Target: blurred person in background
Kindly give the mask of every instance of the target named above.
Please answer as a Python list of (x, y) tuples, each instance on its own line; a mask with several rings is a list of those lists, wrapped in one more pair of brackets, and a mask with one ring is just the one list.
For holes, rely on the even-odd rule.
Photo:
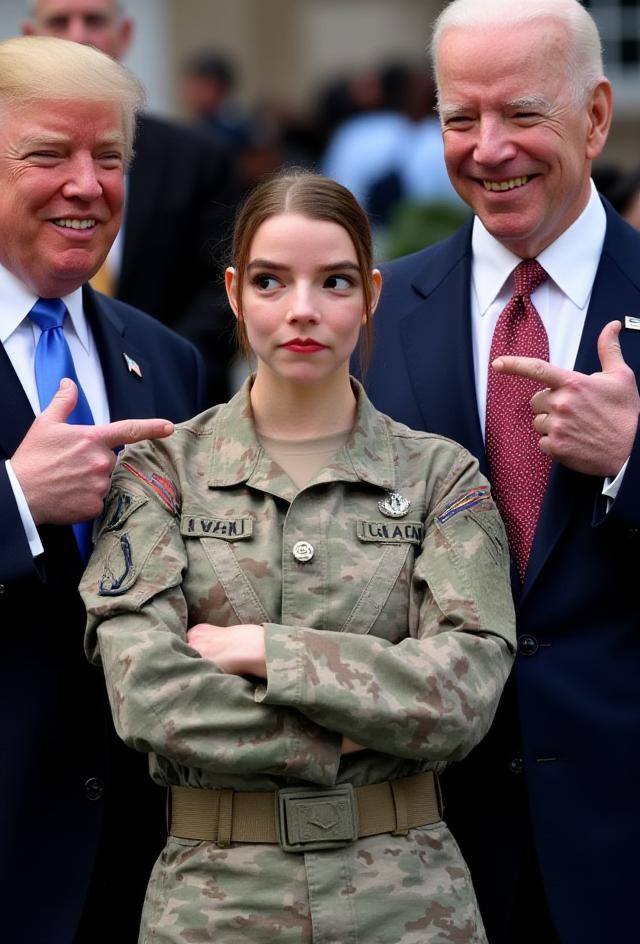
[(234, 154), (243, 151), (248, 147), (252, 134), (250, 117), (233, 97), (236, 86), (236, 69), (230, 58), (214, 51), (201, 51), (188, 58), (181, 70), (180, 96), (184, 107), (197, 126), (225, 144)]
[(594, 168), (593, 178), (598, 191), (609, 200), (614, 209), (636, 229), (640, 229), (640, 166), (630, 170), (608, 164)]
[[(387, 236), (394, 242), (394, 235), (387, 232), (388, 228), (403, 227), (403, 219), (396, 220), (397, 207), (402, 215), (415, 212), (415, 205), (424, 206), (427, 216), (431, 204), (436, 202), (438, 213), (442, 204), (459, 210), (461, 202), (450, 182), (444, 161), (442, 135), (438, 119), (435, 115), (435, 90), (433, 82), (423, 64), (417, 67), (402, 63), (391, 63), (377, 70), (363, 70), (353, 75), (349, 86), (352, 107), (358, 110), (340, 123), (329, 140), (322, 162), (323, 171), (353, 191), (364, 206), (383, 246)], [(459, 218), (459, 212), (453, 212), (451, 230)]]
[[(148, 114), (139, 115), (135, 144), (135, 158), (127, 178), (125, 215), (122, 230), (95, 284), (99, 289), (144, 310), (195, 343), (205, 357), (208, 374), (208, 398), (211, 403), (227, 400), (229, 392), (229, 365), (235, 353), (232, 318), (224, 296), (218, 263), (239, 194), (227, 146), (202, 134)], [(134, 38), (134, 23), (117, 0), (32, 0), (22, 32), (26, 35), (50, 35), (92, 45), (116, 59), (122, 59)]]

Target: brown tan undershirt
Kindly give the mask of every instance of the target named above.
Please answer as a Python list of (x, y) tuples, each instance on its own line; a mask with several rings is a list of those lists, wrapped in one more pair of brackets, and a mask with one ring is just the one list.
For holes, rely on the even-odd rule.
[(302, 440), (289, 440), (265, 436), (257, 431), (257, 437), (266, 454), (283, 469), (300, 490), (329, 464), (348, 439), (350, 428), (329, 436)]

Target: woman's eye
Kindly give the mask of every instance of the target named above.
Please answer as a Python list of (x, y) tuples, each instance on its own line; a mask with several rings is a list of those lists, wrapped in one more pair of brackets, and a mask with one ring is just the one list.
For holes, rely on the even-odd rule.
[(280, 284), (278, 279), (272, 276), (264, 274), (258, 274), (252, 279), (253, 283), (259, 290), (266, 291), (274, 289)]
[(353, 283), (352, 280), (345, 276), (339, 275), (330, 275), (325, 282), (325, 287), (338, 290), (345, 290), (351, 287)]

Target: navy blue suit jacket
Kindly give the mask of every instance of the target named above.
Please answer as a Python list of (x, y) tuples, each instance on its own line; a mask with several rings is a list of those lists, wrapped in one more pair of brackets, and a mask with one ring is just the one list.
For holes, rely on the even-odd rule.
[[(599, 944), (606, 940), (628, 941), (637, 939), (636, 899), (640, 840), (640, 680), (640, 613), (636, 585), (640, 556), (640, 440), (638, 436), (620, 492), (607, 515), (600, 496), (603, 482), (554, 463), (523, 588), (514, 581), (520, 649), (492, 731), (467, 759), (447, 773), (444, 811), (470, 865), (490, 939), (500, 941), (500, 928), (513, 898), (525, 833), (527, 800), (548, 901), (562, 941)], [(450, 436), (478, 456), (486, 475), (486, 459), (476, 403), (470, 320), (471, 222), (449, 240), (385, 266), (382, 300), (374, 319), (374, 354), (365, 380), (368, 394), (379, 409), (410, 426)], [(640, 237), (607, 206), (606, 237), (574, 369), (587, 373), (601, 370), (595, 345), (602, 327), (611, 320), (640, 315)], [(640, 377), (640, 332), (623, 328), (620, 341), (625, 359)]]
[[(71, 527), (42, 526), (40, 532), (46, 552), (34, 560), (30, 552), (2, 460), (12, 456), (35, 417), (4, 349), (0, 345), (0, 388), (3, 406), (0, 421), (0, 682), (0, 921), (3, 938), (16, 944), (71, 944), (87, 900), (96, 905), (85, 939), (134, 944), (146, 881), (163, 839), (163, 794), (149, 779), (145, 757), (123, 747), (113, 731), (101, 672), (87, 663), (83, 650), (85, 611), (76, 589), (83, 569)], [(205, 374), (202, 359), (193, 346), (150, 317), (122, 303), (96, 294), (87, 286), (84, 303), (98, 349), (108, 395), (111, 419), (162, 416), (178, 422), (204, 409)], [(128, 370), (123, 354), (131, 356), (141, 368), (142, 379)]]

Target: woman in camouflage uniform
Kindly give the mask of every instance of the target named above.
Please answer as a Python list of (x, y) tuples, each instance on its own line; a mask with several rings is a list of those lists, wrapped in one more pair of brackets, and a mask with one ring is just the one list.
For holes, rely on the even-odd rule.
[(488, 730), (512, 660), (514, 631), (505, 536), (486, 483), (469, 453), (446, 439), (410, 430), (376, 411), (348, 369), (361, 329), (367, 337), (380, 288), (366, 218), (348, 190), (322, 177), (295, 174), (276, 178), (255, 190), (239, 214), (227, 287), (242, 341), (256, 354), (256, 372), (233, 399), (181, 425), (170, 439), (130, 447), (121, 455), (82, 589), (89, 615), (86, 646), (91, 660), (104, 666), (116, 727), (128, 745), (150, 753), (152, 777), (172, 789), (168, 841), (150, 877), (140, 941), (413, 944), (486, 941), (466, 866), (440, 815), (435, 773), (468, 752)]

